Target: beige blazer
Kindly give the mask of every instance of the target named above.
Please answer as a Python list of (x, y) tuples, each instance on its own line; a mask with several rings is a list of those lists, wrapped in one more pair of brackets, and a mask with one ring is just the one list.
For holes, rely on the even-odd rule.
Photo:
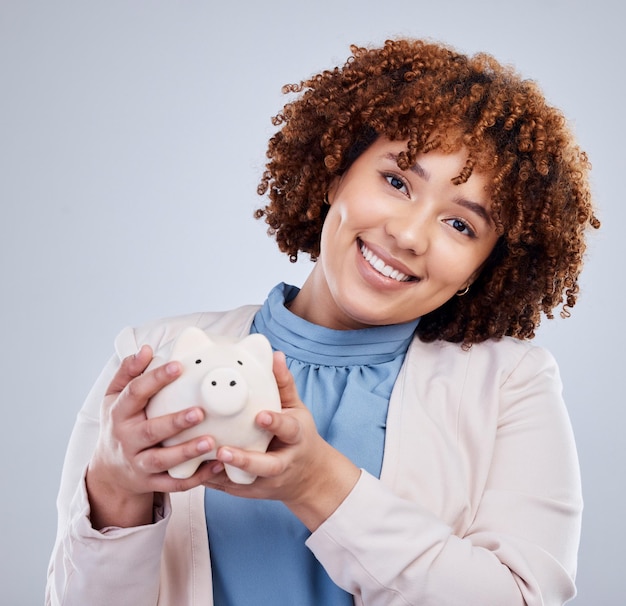
[[(475, 345), (468, 351), (453, 343), (412, 341), (389, 403), (383, 466), (380, 481), (363, 471), (358, 483), (336, 512), (309, 537), (307, 544), (335, 582), (355, 596), (355, 604), (368, 606), (523, 605), (561, 605), (575, 594), (574, 581), (582, 505), (578, 462), (569, 420), (563, 403), (557, 365), (545, 350), (510, 338)], [(116, 339), (116, 352), (92, 389), (78, 415), (66, 455), (58, 501), (58, 533), (49, 568), (46, 605), (212, 606), (210, 561), (202, 488), (163, 497), (153, 525), (136, 528), (92, 530), (83, 477), (98, 435), (100, 405), (106, 387), (124, 357), (136, 352), (143, 343), (165, 351), (184, 326), (196, 325), (213, 334), (247, 335), (257, 306), (248, 306), (224, 313), (201, 313), (165, 320), (137, 329), (124, 329)]]

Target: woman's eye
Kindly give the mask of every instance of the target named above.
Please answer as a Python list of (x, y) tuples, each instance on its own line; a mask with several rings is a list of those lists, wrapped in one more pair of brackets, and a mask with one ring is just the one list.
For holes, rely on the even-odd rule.
[(403, 180), (393, 175), (386, 175), (385, 177), (388, 183), (394, 188), (400, 191), (407, 192), (407, 187)]
[(464, 221), (460, 219), (451, 219), (447, 221), (453, 228), (463, 234), (473, 237), (475, 237), (475, 233), (468, 224)]

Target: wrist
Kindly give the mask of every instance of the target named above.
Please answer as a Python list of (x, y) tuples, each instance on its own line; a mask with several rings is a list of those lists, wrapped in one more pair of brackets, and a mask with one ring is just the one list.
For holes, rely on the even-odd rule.
[(88, 468), (85, 481), (90, 510), (90, 519), (93, 529), (98, 530), (112, 526), (126, 528), (150, 524), (153, 523), (154, 493), (138, 493), (126, 491), (118, 486), (101, 480), (92, 469)]
[(326, 465), (317, 470), (308, 483), (306, 490), (296, 499), (285, 501), (285, 505), (296, 515), (309, 530), (313, 532), (332, 515), (350, 493), (360, 478), (361, 470), (352, 463), (348, 458), (329, 446), (334, 454), (328, 460)]

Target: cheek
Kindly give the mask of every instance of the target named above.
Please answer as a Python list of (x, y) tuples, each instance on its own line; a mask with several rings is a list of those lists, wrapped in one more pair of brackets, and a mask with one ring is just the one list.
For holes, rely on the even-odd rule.
[(364, 228), (380, 223), (385, 206), (381, 204), (382, 196), (380, 193), (375, 193), (373, 186), (369, 189), (361, 187), (357, 188), (349, 186), (343, 189), (338, 193), (336, 198), (329, 210), (328, 216), (335, 216), (340, 223), (347, 228)]
[(330, 251), (326, 254), (329, 254), (336, 239), (336, 236), (341, 224), (340, 217), (336, 214), (331, 207), (327, 215), (323, 224), (320, 236), (320, 248), (322, 257), (325, 255), (325, 251)]
[(431, 258), (430, 271), (431, 277), (435, 277), (442, 285), (456, 290), (468, 280), (479, 273), (480, 268), (484, 262), (485, 257), (482, 253), (478, 254), (476, 250), (468, 251), (466, 247), (444, 246), (439, 248), (438, 253)]
[(322, 255), (324, 250), (333, 251), (337, 254), (342, 253), (346, 246), (349, 246), (366, 227), (364, 222), (365, 218), (362, 213), (357, 213), (348, 208), (343, 204), (336, 204), (331, 207), (326, 218), (322, 229), (321, 238), (321, 245)]

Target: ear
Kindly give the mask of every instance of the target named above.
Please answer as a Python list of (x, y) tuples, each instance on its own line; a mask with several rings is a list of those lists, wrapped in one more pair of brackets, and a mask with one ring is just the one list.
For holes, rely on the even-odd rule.
[(331, 182), (327, 191), (325, 199), (331, 207), (333, 204), (341, 178), (340, 176), (335, 176)]
[(179, 360), (191, 351), (201, 348), (213, 343), (212, 339), (202, 330), (196, 327), (186, 327), (180, 334), (173, 345), (171, 358), (174, 359)]
[(246, 336), (240, 343), (242, 347), (262, 364), (271, 368), (273, 363), (273, 354), (271, 346), (269, 342), (265, 336), (258, 333), (257, 333)]

